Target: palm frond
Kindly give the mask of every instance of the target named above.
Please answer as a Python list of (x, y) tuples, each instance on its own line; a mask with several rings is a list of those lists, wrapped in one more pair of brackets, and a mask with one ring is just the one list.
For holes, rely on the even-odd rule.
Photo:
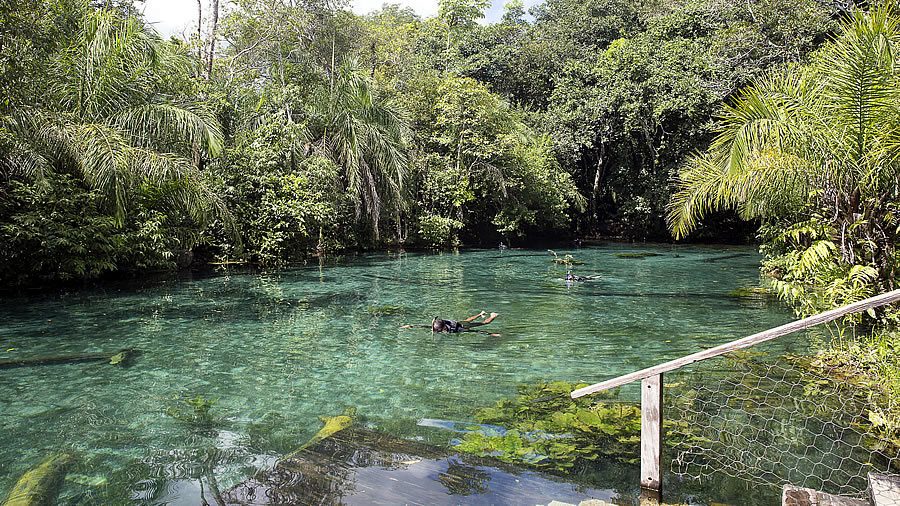
[(141, 104), (124, 109), (109, 118), (109, 123), (113, 126), (129, 133), (134, 145), (146, 147), (166, 145), (171, 145), (174, 140), (184, 145), (186, 151), (201, 149), (211, 156), (219, 155), (223, 147), (223, 140), (219, 125), (208, 111), (201, 108), (182, 107), (172, 104)]
[(894, 66), (900, 36), (891, 3), (885, 3), (867, 12), (859, 11), (855, 13), (852, 21), (837, 40), (825, 51), (822, 63), (826, 68), (823, 92), (827, 98), (826, 106), (828, 114), (847, 131), (847, 141), (844, 145), (850, 156), (851, 163), (860, 169), (868, 165), (864, 162), (874, 148), (874, 144), (884, 127), (881, 123), (885, 111), (893, 110), (893, 97), (897, 96)]
[(679, 239), (685, 236), (696, 227), (699, 220), (712, 209), (727, 206), (722, 189), (726, 179), (726, 174), (713, 157), (707, 154), (692, 157), (676, 178), (675, 184), (676, 190), (668, 204), (667, 223), (675, 238)]
[(70, 140), (67, 144), (69, 149), (68, 156), (74, 161), (77, 168), (89, 188), (100, 190), (107, 202), (112, 208), (117, 224), (124, 224), (127, 195), (130, 189), (134, 186), (136, 179), (128, 164), (131, 147), (125, 135), (120, 131), (103, 124), (78, 124), (68, 126), (66, 133)]
[(797, 149), (803, 136), (804, 112), (810, 99), (802, 74), (785, 71), (770, 74), (743, 92), (730, 104), (725, 106), (721, 120), (722, 130), (708, 149), (722, 169), (730, 173), (740, 172), (745, 166), (750, 165), (759, 152), (775, 149), (790, 151)]
[(215, 218), (222, 220), (227, 232), (234, 237), (239, 237), (232, 217), (221, 197), (211, 189), (189, 159), (175, 153), (162, 153), (156, 150), (133, 147), (127, 151), (127, 164), (133, 171), (133, 177), (145, 185), (151, 186), (157, 194), (157, 201), (166, 204), (167, 208), (173, 211), (183, 211), (198, 224), (205, 225)]
[(697, 226), (699, 220), (712, 210), (737, 209), (745, 220), (776, 213), (806, 199), (809, 193), (809, 182), (805, 177), (805, 161), (789, 154), (776, 152), (757, 153), (752, 161), (744, 162), (742, 170), (729, 172), (723, 169), (713, 155), (705, 154), (692, 157), (676, 178), (675, 184), (676, 190), (668, 206), (667, 222), (676, 239), (684, 237)]
[(824, 268), (829, 264), (833, 262), (833, 254), (838, 247), (831, 241), (826, 239), (821, 239), (814, 242), (810, 247), (805, 249), (802, 254), (798, 265), (800, 274), (806, 276), (811, 275)]
[[(30, 108), (20, 108), (7, 115), (0, 117), (0, 168), (7, 177), (14, 175), (20, 175), (39, 184), (44, 184), (46, 175), (52, 168), (52, 161), (48, 156), (48, 151), (58, 152), (59, 143), (55, 142), (54, 129), (46, 121), (46, 116), (43, 111)], [(56, 145), (56, 149), (48, 150), (46, 144)]]

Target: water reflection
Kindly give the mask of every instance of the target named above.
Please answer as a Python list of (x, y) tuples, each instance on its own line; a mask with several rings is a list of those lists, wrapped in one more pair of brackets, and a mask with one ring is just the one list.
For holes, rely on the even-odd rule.
[(223, 493), (225, 503), (242, 505), (259, 504), (291, 505), (306, 504), (501, 504), (549, 503), (553, 500), (576, 503), (588, 497), (611, 499), (616, 494), (611, 491), (588, 488), (575, 489), (563, 480), (515, 469), (492, 460), (460, 455), (436, 447), (396, 438), (356, 427), (341, 431), (305, 449), (298, 454)]

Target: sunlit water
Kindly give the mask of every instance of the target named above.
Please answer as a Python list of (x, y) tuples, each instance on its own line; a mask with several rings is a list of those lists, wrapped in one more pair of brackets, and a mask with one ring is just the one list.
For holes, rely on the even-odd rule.
[[(143, 352), (125, 369), (100, 362), (0, 369), (0, 497), (43, 456), (66, 450), (78, 451), (80, 459), (61, 495), (71, 503), (113, 502), (197, 504), (191, 480), (213, 469), (223, 490), (241, 481), (311, 437), (322, 426), (318, 416), (338, 414), (352, 406), (368, 425), (401, 433), (418, 419), (473, 420), (474, 411), (515, 394), (517, 384), (544, 379), (597, 382), (789, 322), (793, 315), (779, 303), (753, 303), (727, 294), (736, 288), (759, 285), (759, 257), (753, 249), (607, 245), (559, 252), (585, 262), (572, 268), (577, 275), (602, 274), (603, 278), (574, 284), (563, 281), (565, 271), (547, 250), (488, 250), (447, 253), (373, 254), (332, 260), (271, 273), (232, 271), (175, 280), (109, 285), (105, 288), (11, 299), (0, 302), (0, 359), (105, 351), (133, 347)], [(429, 324), (434, 316), (462, 319), (482, 311), (501, 313), (486, 329), (502, 337), (473, 333), (434, 335), (427, 329), (399, 329), (402, 324)], [(200, 431), (166, 413), (167, 409), (186, 409), (185, 398), (214, 399), (215, 431)], [(636, 483), (593, 483), (595, 487), (631, 490)], [(642, 252), (658, 254), (637, 259), (614, 255)], [(623, 397), (636, 397), (636, 385), (622, 389)]]

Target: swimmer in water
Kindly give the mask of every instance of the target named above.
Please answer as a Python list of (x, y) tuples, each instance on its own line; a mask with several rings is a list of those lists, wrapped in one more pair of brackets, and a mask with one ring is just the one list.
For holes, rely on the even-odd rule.
[[(475, 332), (487, 334), (498, 338), (501, 334), (497, 334), (479, 330), (473, 329), (475, 327), (488, 324), (500, 314), (491, 312), (489, 316), (483, 310), (479, 314), (468, 318), (460, 322), (452, 320), (435, 317), (431, 326), (423, 325), (404, 325), (399, 328), (431, 328), (433, 333), (448, 333)], [(486, 317), (481, 321), (474, 321), (481, 317)]]
[(569, 272), (567, 272), (565, 279), (567, 282), (576, 281), (586, 281), (601, 278), (603, 276), (599, 275), (577, 276)]

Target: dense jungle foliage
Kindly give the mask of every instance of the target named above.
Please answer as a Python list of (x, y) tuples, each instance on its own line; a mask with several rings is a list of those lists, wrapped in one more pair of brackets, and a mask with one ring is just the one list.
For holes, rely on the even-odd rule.
[[(201, 29), (186, 39), (163, 40), (142, 17), (142, 2), (28, 0), (0, 5), (0, 243), (0, 276), (9, 286), (170, 268), (194, 254), (202, 260), (249, 261), (270, 266), (302, 260), (315, 253), (364, 248), (520, 244), (541, 240), (591, 236), (669, 240), (664, 214), (678, 167), (689, 155), (710, 145), (718, 108), (768, 69), (806, 62), (836, 32), (843, 9), (811, 0), (798, 6), (783, 1), (663, 0), (648, 3), (629, 0), (547, 0), (526, 12), (520, 0), (509, 2), (499, 23), (478, 24), (488, 4), (485, 0), (441, 0), (439, 15), (424, 20), (409, 9), (390, 4), (366, 16), (353, 15), (346, 4), (318, 0), (264, 2), (241, 0), (207, 8)], [(722, 212), (697, 234), (697, 240), (748, 238), (754, 227), (742, 224), (733, 213)]]
[[(440, 0), (437, 15), (423, 20), (410, 9), (391, 4), (363, 17), (350, 12), (347, 4), (322, 0), (213, 2), (196, 34), (164, 41), (143, 18), (141, 1), (25, 0), (0, 6), (0, 280), (10, 287), (165, 269), (200, 260), (247, 261), (273, 266), (346, 249), (514, 244), (578, 237), (667, 240), (692, 234), (693, 241), (758, 236), (776, 289), (805, 315), (894, 288), (898, 264), (898, 156), (897, 14), (891, 2), (863, 10), (845, 3), (711, 0), (546, 0), (526, 12), (520, 0), (509, 1), (500, 22), (480, 25), (488, 0)], [(865, 323), (896, 324), (896, 312), (881, 310), (865, 317)]]
[[(864, 5), (816, 0), (546, 0), (526, 11), (521, 0), (510, 0), (499, 22), (480, 25), (488, 0), (439, 0), (439, 14), (425, 20), (410, 9), (388, 4), (365, 17), (351, 13), (347, 1), (297, 0), (212, 2), (195, 34), (164, 41), (142, 17), (141, 0), (22, 0), (0, 5), (0, 281), (7, 288), (175, 268), (192, 260), (247, 261), (272, 267), (346, 249), (520, 245), (551, 239), (606, 237), (637, 240), (756, 240), (766, 255), (764, 266), (778, 292), (805, 315), (897, 288), (900, 233), (900, 89), (897, 78), (900, 14), (892, 1)], [(896, 332), (878, 330), (824, 358), (846, 361), (900, 398)], [(855, 324), (895, 329), (898, 311), (884, 308), (862, 315)], [(900, 431), (900, 402), (879, 416), (889, 430)]]

